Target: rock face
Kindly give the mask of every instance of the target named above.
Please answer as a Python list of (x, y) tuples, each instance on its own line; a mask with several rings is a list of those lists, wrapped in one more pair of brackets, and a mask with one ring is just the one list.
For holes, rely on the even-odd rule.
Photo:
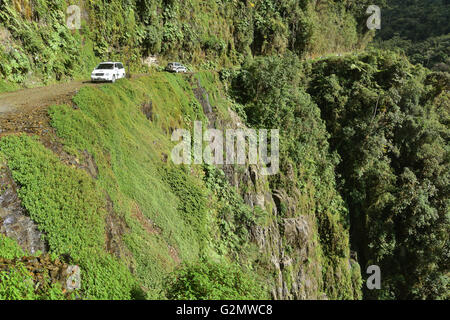
[[(267, 257), (276, 276), (272, 289), (272, 298), (281, 300), (294, 299), (327, 299), (320, 291), (322, 277), (320, 264), (317, 260), (316, 243), (314, 237), (316, 230), (314, 219), (305, 212), (301, 212), (295, 205), (296, 201), (283, 190), (270, 190), (266, 176), (260, 175), (261, 171), (257, 164), (238, 168), (233, 165), (222, 165), (221, 168), (224, 172), (230, 184), (238, 190), (247, 205), (254, 209), (259, 207), (271, 215), (270, 222), (264, 225), (254, 225), (250, 231), (252, 241), (256, 243), (260, 251), (261, 256)], [(209, 128), (224, 129), (246, 128), (239, 117), (232, 109), (228, 110), (232, 122), (226, 124), (218, 120), (214, 105), (211, 106), (207, 92), (198, 81), (198, 87), (194, 91), (196, 97), (209, 121)], [(281, 215), (282, 208), (285, 208), (283, 214)]]
[[(257, 206), (264, 210), (271, 211), (272, 217), (271, 222), (266, 225), (254, 225), (250, 231), (253, 240), (258, 246), (262, 255), (268, 257), (274, 271), (277, 276), (272, 290), (272, 298), (282, 300), (295, 299), (299, 300), (316, 299), (326, 299), (326, 297), (319, 294), (321, 283), (321, 267), (317, 260), (316, 244), (313, 236), (316, 231), (313, 219), (307, 215), (299, 215), (295, 206), (288, 205), (293, 202), (284, 192), (280, 200), (279, 192), (272, 194), (267, 188), (266, 177), (258, 175), (259, 170), (250, 166), (243, 171), (237, 173), (232, 166), (226, 166), (225, 171), (229, 181), (233, 185), (239, 190), (246, 190), (242, 195), (246, 204), (253, 208)], [(283, 218), (279, 216), (281, 202), (288, 208), (288, 215), (293, 218)]]
[(52, 260), (49, 255), (45, 254), (38, 256), (24, 257), (10, 260), (2, 258), (0, 258), (0, 272), (4, 271), (8, 271), (20, 264), (22, 266), (27, 270), (32, 279), (35, 290), (45, 290), (50, 284), (60, 283), (63, 290), (71, 292), (70, 291), (81, 289), (81, 271), (79, 266), (75, 265), (69, 265), (58, 259)]
[(150, 55), (150, 56), (141, 59), (143, 64), (149, 66), (147, 67), (158, 66), (159, 64), (158, 57), (154, 55)]
[(80, 269), (77, 265), (72, 266), (65, 263), (58, 259), (52, 260), (47, 253), (47, 245), (43, 239), (43, 235), (38, 229), (36, 224), (31, 220), (26, 211), (22, 206), (17, 194), (17, 185), (13, 180), (10, 171), (4, 164), (0, 162), (0, 232), (10, 238), (15, 239), (25, 252), (32, 255), (41, 252), (41, 256), (33, 256), (10, 260), (0, 258), (0, 271), (7, 271), (12, 267), (20, 263), (26, 268), (31, 276), (36, 288), (45, 287), (52, 283), (59, 282), (65, 290), (69, 292), (81, 288), (81, 274)]
[(34, 254), (39, 251), (43, 253), (47, 252), (46, 244), (43, 239), (42, 234), (38, 229), (36, 224), (32, 221), (26, 212), (26, 210), (22, 208), (20, 200), (17, 195), (17, 186), (13, 180), (9, 171), (6, 166), (0, 163), (0, 233), (4, 234), (9, 237), (15, 239), (22, 248), (27, 252), (31, 254)]

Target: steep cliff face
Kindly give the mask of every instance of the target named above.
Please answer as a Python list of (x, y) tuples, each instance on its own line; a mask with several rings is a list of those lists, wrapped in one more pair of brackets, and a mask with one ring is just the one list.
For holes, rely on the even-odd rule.
[(46, 253), (46, 245), (44, 241), (42, 233), (38, 229), (37, 225), (32, 221), (26, 211), (23, 207), (17, 193), (17, 185), (11, 176), (11, 174), (5, 163), (0, 163), (0, 233), (16, 240), (19, 245), (25, 250), (31, 254), (34, 254), (39, 252)]
[[(268, 262), (268, 267), (272, 274), (271, 296), (275, 299), (322, 299), (327, 297), (321, 293), (322, 285), (320, 262), (316, 260), (318, 243), (314, 241), (314, 234), (317, 230), (310, 216), (296, 214), (296, 208), (292, 206), (289, 208), (291, 215), (297, 218), (284, 218), (277, 215), (281, 210), (281, 204), (289, 206), (290, 198), (278, 190), (272, 191), (268, 186), (268, 177), (260, 174), (260, 167), (255, 165), (237, 169), (229, 164), (221, 167), (224, 172), (230, 184), (238, 190), (247, 205), (254, 210), (259, 209), (265, 211), (268, 217), (267, 222), (260, 225), (254, 225), (250, 227), (251, 240), (257, 244), (261, 254)], [(234, 127), (242, 127), (241, 120), (233, 111), (229, 110)]]
[[(142, 70), (142, 61), (155, 60), (162, 62), (174, 59), (203, 68), (208, 69), (239, 64), (253, 55), (282, 54), (290, 50), (301, 56), (315, 56), (338, 52), (346, 52), (363, 46), (373, 35), (365, 26), (365, 11), (368, 5), (368, 1), (292, 1), (288, 2), (268, 0), (242, 1), (188, 1), (112, 0), (107, 3), (97, 0), (79, 1), (54, 0), (50, 1), (32, 0), (3, 0), (0, 5), (0, 75), (7, 81), (28, 86), (74, 78), (84, 78), (89, 75), (95, 65), (102, 60), (121, 60), (133, 71)], [(80, 29), (70, 30), (72, 24), (80, 18)], [(69, 5), (78, 5), (79, 11), (67, 11)]]
[[(342, 288), (334, 288), (335, 292), (329, 291), (324, 284), (327, 278), (325, 263), (315, 213), (314, 203), (309, 203), (309, 208), (299, 206), (299, 199), (303, 195), (297, 190), (271, 189), (268, 176), (260, 174), (261, 165), (249, 165), (242, 167), (231, 165), (218, 165), (223, 170), (228, 181), (237, 191), (245, 202), (254, 212), (261, 211), (265, 213), (265, 222), (251, 225), (249, 241), (255, 242), (261, 255), (266, 261), (266, 267), (271, 275), (271, 296), (275, 299), (328, 299), (327, 291), (331, 293), (333, 299), (338, 297), (355, 298), (361, 298), (360, 287), (361, 276), (358, 263), (349, 256), (348, 246), (343, 270), (336, 266), (330, 267), (336, 275), (337, 282), (345, 283)], [(208, 120), (208, 127), (219, 129), (248, 129), (238, 114), (228, 106), (226, 119), (221, 118), (218, 114), (218, 108), (210, 103), (209, 92), (197, 81), (196, 98), (200, 103)], [(288, 167), (286, 175), (291, 174), (292, 167)], [(224, 93), (217, 89), (216, 94), (220, 95)], [(254, 263), (259, 263), (258, 259)], [(219, 83), (215, 84), (220, 87)]]
[[(295, 200), (291, 198), (283, 191), (279, 190), (271, 191), (267, 186), (267, 180), (265, 176), (258, 175), (258, 170), (250, 167), (239, 173), (231, 170), (224, 169), (231, 184), (239, 190), (245, 190), (241, 194), (245, 202), (252, 208), (258, 207), (268, 212), (269, 218), (265, 224), (251, 226), (251, 241), (256, 243), (262, 256), (269, 261), (267, 268), (272, 272), (272, 283), (271, 294), (274, 299), (328, 299), (324, 285), (324, 277), (323, 272), (325, 267), (321, 255), (321, 246), (318, 240), (318, 230), (314, 215), (310, 212), (301, 212), (295, 205)], [(338, 276), (343, 282), (346, 277), (345, 273), (348, 273), (354, 282), (350, 282), (351, 293), (347, 298), (360, 298), (360, 279), (359, 265), (348, 256), (348, 269)], [(287, 207), (288, 214), (291, 218), (281, 216), (281, 206)], [(345, 290), (336, 289), (339, 295), (345, 296)], [(352, 271), (353, 266), (356, 270)]]

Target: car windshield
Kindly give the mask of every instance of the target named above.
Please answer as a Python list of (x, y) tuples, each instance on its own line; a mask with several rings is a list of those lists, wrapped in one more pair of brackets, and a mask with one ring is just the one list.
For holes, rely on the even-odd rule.
[(96, 70), (105, 70), (114, 69), (114, 64), (108, 63), (103, 63), (99, 64), (96, 68)]

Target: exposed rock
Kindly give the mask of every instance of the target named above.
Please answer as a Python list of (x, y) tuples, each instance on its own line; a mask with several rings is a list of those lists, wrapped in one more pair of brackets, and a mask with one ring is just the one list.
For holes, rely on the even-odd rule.
[(81, 169), (82, 168), (88, 172), (94, 179), (97, 179), (98, 175), (98, 168), (94, 159), (92, 155), (86, 150), (83, 151), (84, 160), (84, 164), (81, 165)]
[(289, 264), (292, 271), (292, 280), (291, 278), (292, 287), (291, 291), (295, 299), (319, 299), (318, 293), (319, 291), (319, 283), (317, 277), (311, 277), (311, 275), (321, 275), (320, 265), (314, 261), (310, 261), (310, 257), (314, 256), (315, 244), (313, 238), (313, 231), (312, 229), (313, 223), (307, 216), (300, 216), (296, 218), (283, 219), (284, 238), (286, 246), (291, 248), (290, 256), (295, 258), (295, 264), (291, 260)]
[[(252, 208), (259, 207), (267, 212), (269, 220), (263, 225), (254, 225), (249, 228), (251, 239), (257, 245), (260, 251), (260, 256), (268, 258), (268, 266), (275, 275), (271, 292), (273, 298), (282, 300), (293, 299), (327, 299), (324, 295), (320, 293), (322, 274), (320, 263), (317, 259), (315, 232), (315, 220), (308, 216), (297, 207), (298, 200), (292, 197), (300, 196), (298, 190), (292, 190), (289, 194), (284, 190), (269, 190), (267, 176), (261, 175), (259, 165), (236, 166), (232, 165), (218, 166), (223, 170), (228, 181), (240, 194), (246, 204)], [(209, 120), (209, 128), (222, 129), (231, 129), (246, 128), (239, 117), (233, 110), (229, 109), (231, 122), (225, 124), (217, 122), (217, 116), (209, 102), (209, 97), (205, 89), (198, 82), (198, 87), (194, 92)], [(294, 175), (292, 166), (287, 168), (286, 179), (293, 179)]]
[[(118, 216), (114, 211), (113, 203), (109, 195), (106, 195), (107, 203), (107, 207), (106, 207), (108, 214), (105, 219), (105, 231), (106, 237), (105, 241), (106, 245), (106, 250), (110, 253), (114, 255), (118, 258), (124, 260), (131, 260), (127, 258), (129, 258), (132, 256), (129, 250), (123, 241), (124, 234), (128, 231), (128, 227), (124, 219), (124, 218)], [(131, 264), (130, 266), (131, 270), (133, 267)]]
[(181, 263), (181, 258), (179, 256), (178, 252), (173, 246), (169, 245), (168, 246), (169, 254), (173, 260), (177, 265)]
[(205, 88), (203, 88), (200, 82), (200, 80), (197, 81), (197, 87), (193, 90), (196, 98), (199, 102), (203, 109), (204, 114), (205, 114), (208, 119), (209, 124), (209, 128), (215, 128), (216, 123), (217, 119), (217, 115), (213, 112), (213, 106), (210, 104), (209, 95)]
[(37, 226), (30, 218), (25, 209), (21, 206), (21, 202), (17, 194), (17, 185), (13, 180), (10, 172), (5, 165), (0, 163), (0, 233), (4, 234), (9, 237), (15, 239), (22, 248), (27, 252), (31, 254), (34, 254), (39, 251), (44, 253), (47, 252), (47, 247), (43, 239), (42, 233), (38, 230)]
[(161, 234), (161, 229), (150, 219), (144, 216), (142, 212), (137, 204), (135, 204), (135, 209), (131, 212), (133, 213), (133, 217), (137, 218), (141, 225), (148, 233), (153, 234)]
[(4, 44), (8, 43), (11, 39), (11, 34), (8, 29), (4, 28), (5, 27), (0, 27), (0, 43)]
[[(267, 211), (271, 208), (272, 222), (265, 226), (253, 225), (250, 231), (252, 239), (258, 246), (263, 255), (269, 257), (273, 270), (276, 275), (274, 286), (271, 291), (273, 298), (282, 300), (291, 299), (324, 299), (319, 293), (321, 274), (320, 265), (315, 260), (315, 243), (313, 237), (313, 231), (314, 222), (308, 217), (299, 215), (295, 199), (289, 197), (285, 190), (275, 190), (273, 195), (267, 187), (267, 177), (259, 174), (258, 166), (252, 165), (239, 169), (231, 165), (224, 165), (222, 168), (231, 185), (235, 186), (237, 190), (244, 190), (241, 194), (246, 204), (253, 208), (257, 206)], [(294, 218), (283, 218), (280, 225), (278, 217), (279, 213), (286, 217)]]
[(147, 102), (145, 102), (143, 103), (141, 109), (144, 114), (148, 120), (153, 121), (153, 104), (151, 100)]
[(145, 58), (142, 58), (142, 62), (143, 64), (148, 66), (149, 67), (156, 66), (160, 65), (159, 64), (157, 56), (153, 55), (151, 55)]
[(98, 177), (98, 167), (93, 156), (87, 150), (81, 151), (82, 160), (75, 156), (66, 152), (62, 143), (58, 139), (54, 139), (46, 140), (41, 138), (41, 139), (45, 146), (54, 152), (62, 162), (68, 166), (86, 171), (92, 178), (97, 179)]
[(64, 291), (72, 291), (81, 288), (81, 274), (80, 267), (76, 265), (69, 265), (58, 259), (52, 260), (48, 254), (37, 256), (27, 256), (20, 258), (10, 260), (2, 258), (0, 258), (0, 272), (4, 272), (10, 270), (19, 264), (23, 265), (32, 278), (33, 286), (37, 292), (38, 291), (49, 287), (51, 284), (60, 283)]

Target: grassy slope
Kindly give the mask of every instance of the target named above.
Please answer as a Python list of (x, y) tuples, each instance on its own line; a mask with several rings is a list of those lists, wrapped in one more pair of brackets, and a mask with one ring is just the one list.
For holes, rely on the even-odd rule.
[[(0, 140), (0, 153), (6, 157), (14, 178), (22, 187), (19, 194), (31, 217), (46, 235), (52, 254), (68, 254), (82, 267), (84, 297), (96, 299), (128, 299), (142, 297), (144, 292), (147, 298), (162, 298), (164, 277), (181, 262), (194, 263), (206, 258), (219, 262), (240, 261), (243, 270), (254, 269), (253, 277), (263, 279), (263, 283), (271, 286), (274, 280), (269, 260), (249, 239), (247, 225), (255, 223), (265, 226), (275, 218), (263, 211), (257, 214), (247, 207), (233, 189), (212, 171), (197, 166), (176, 168), (168, 157), (174, 144), (170, 140), (170, 132), (176, 128), (188, 128), (193, 120), (205, 121), (201, 106), (195, 98), (192, 88), (197, 86), (198, 80), (209, 91), (211, 102), (220, 119), (226, 119), (230, 102), (220, 94), (220, 84), (213, 73), (205, 73), (189, 76), (155, 73), (150, 76), (132, 80), (121, 80), (112, 85), (82, 88), (73, 100), (75, 106), (53, 106), (49, 110), (52, 125), (63, 142), (65, 151), (82, 162), (86, 151), (93, 157), (98, 167), (98, 178), (94, 179), (82, 170), (63, 164), (56, 155), (42, 145), (38, 139), (26, 136), (10, 136)], [(328, 293), (330, 297), (352, 298), (352, 272), (346, 272), (348, 260), (339, 258), (339, 265), (326, 265), (323, 271), (324, 280), (336, 277), (340, 284), (334, 289), (322, 281), (319, 290)], [(109, 217), (119, 225), (126, 226), (115, 240), (119, 245), (119, 259), (106, 248)], [(152, 119), (148, 120), (141, 110), (142, 103), (152, 104)], [(313, 263), (324, 264), (319, 246), (316, 255), (312, 255)], [(289, 280), (291, 270), (285, 269), (284, 273)], [(107, 204), (110, 197), (113, 209)]]
[[(25, 136), (4, 138), (1, 142), (1, 152), (7, 156), (15, 180), (22, 185), (20, 195), (31, 216), (46, 234), (52, 252), (59, 254), (69, 253), (83, 268), (86, 281), (87, 296), (91, 298), (130, 298), (135, 283), (124, 264), (135, 267), (138, 282), (146, 289), (160, 289), (162, 277), (176, 266), (176, 260), (195, 261), (202, 254), (208, 254), (208, 224), (205, 219), (211, 218), (212, 211), (206, 207), (207, 192), (200, 179), (184, 170), (162, 163), (162, 153), (169, 154), (171, 147), (169, 128), (181, 127), (184, 119), (201, 120), (200, 107), (187, 83), (178, 76), (163, 74), (157, 74), (152, 77), (133, 81), (124, 80), (112, 86), (82, 89), (73, 100), (81, 110), (75, 110), (68, 106), (54, 106), (49, 111), (54, 126), (59, 136), (63, 138), (67, 151), (80, 159), (84, 157), (77, 150), (87, 150), (94, 158), (99, 169), (98, 181), (94, 181), (86, 172), (65, 166), (51, 151), (45, 149), (37, 139)], [(132, 254), (126, 262), (120, 262), (104, 251), (106, 204), (101, 192), (107, 192), (113, 203), (114, 213), (130, 227), (124, 238), (126, 246)], [(153, 103), (154, 121), (150, 122), (141, 111), (141, 103), (150, 99)], [(158, 226), (149, 231), (142, 226)], [(140, 216), (141, 211), (146, 218)]]

